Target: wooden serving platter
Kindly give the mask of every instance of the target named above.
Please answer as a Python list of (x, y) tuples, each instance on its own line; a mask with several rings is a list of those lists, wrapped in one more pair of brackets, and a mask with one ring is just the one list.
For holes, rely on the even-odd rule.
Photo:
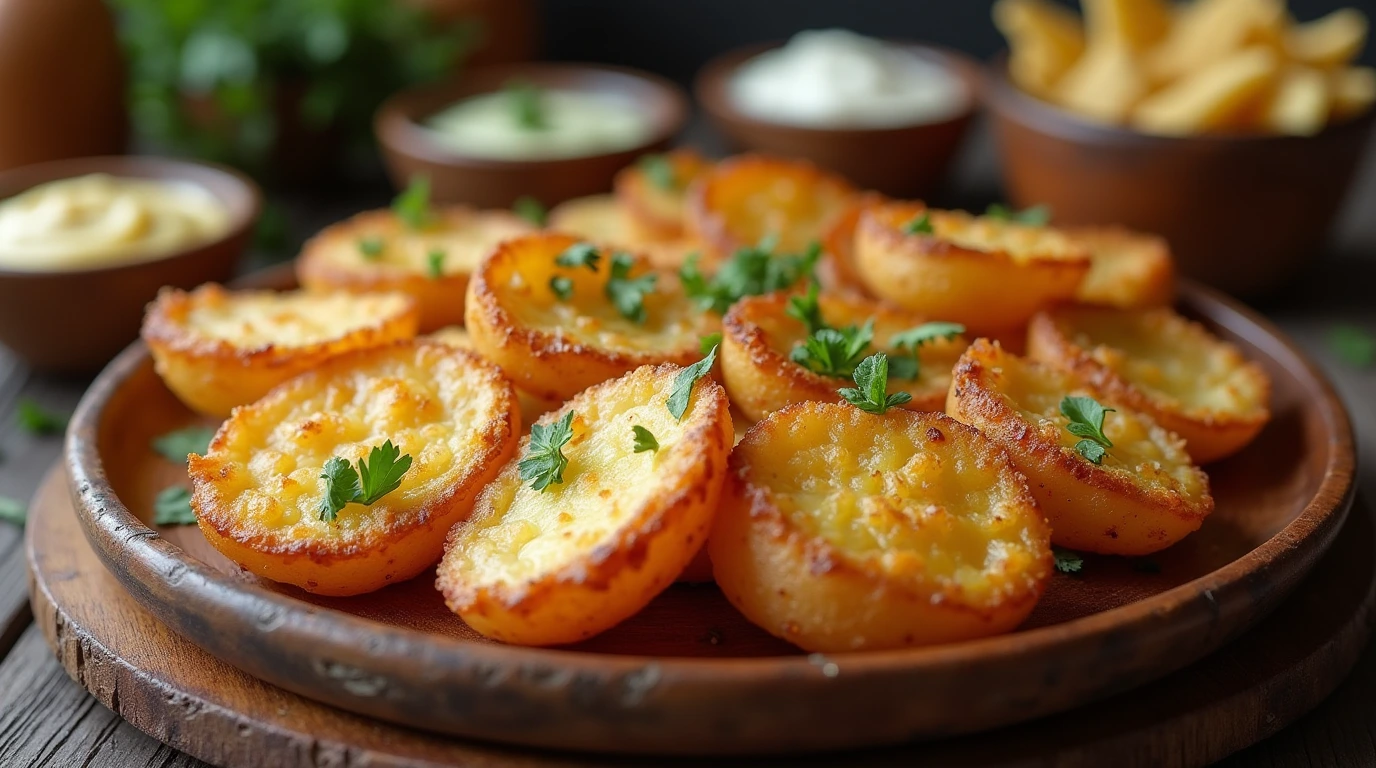
[[(382, 723), (323, 705), (266, 684), (217, 659), (161, 624), (113, 578), (81, 535), (61, 467), (52, 471), (33, 502), (27, 541), (35, 618), (68, 673), (103, 703), (151, 735), (197, 757), (228, 768), (315, 768), (321, 764), (389, 767), (459, 765), (492, 768), (580, 768), (635, 765), (680, 766), (695, 764), (692, 758), (648, 758), (561, 754), (457, 740)], [(751, 766), (942, 766), (1111, 765), (1121, 768), (1206, 765), (1277, 732), (1327, 696), (1352, 666), (1368, 643), (1376, 613), (1376, 534), (1370, 505), (1360, 500), (1331, 551), (1272, 615), (1222, 650), (1155, 683), (1061, 715), (983, 735), (868, 751), (747, 759)]]
[(355, 713), (448, 734), (547, 748), (644, 753), (740, 754), (863, 747), (975, 732), (1061, 712), (1159, 678), (1208, 654), (1268, 614), (1303, 577), (1333, 542), (1352, 501), (1353, 442), (1346, 412), (1318, 370), (1263, 319), (1211, 292), (1187, 286), (1180, 304), (1263, 366), (1274, 381), (1274, 421), (1247, 451), (1209, 468), (1218, 508), (1198, 533), (1150, 560), (1087, 558), (1082, 577), (1057, 576), (1024, 628), (1005, 636), (935, 648), (832, 656), (804, 655), (745, 622), (712, 587), (675, 586), (625, 624), (577, 646), (553, 649), (516, 648), (483, 641), (445, 609), (429, 575), (354, 599), (316, 597), (246, 575), (211, 549), (194, 527), (149, 529), (154, 495), (168, 484), (185, 481), (184, 471), (149, 450), (150, 438), (195, 419), (161, 384), (142, 345), (134, 345), (110, 365), (91, 388), (75, 416), (65, 455), (79, 520), (97, 555), (150, 613), (214, 656), (271, 684)]

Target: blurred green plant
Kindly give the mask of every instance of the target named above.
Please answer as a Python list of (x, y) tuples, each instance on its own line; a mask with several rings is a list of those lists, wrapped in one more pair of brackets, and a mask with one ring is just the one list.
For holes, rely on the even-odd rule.
[(236, 165), (254, 174), (271, 176), (270, 160), (285, 129), (320, 135), (335, 134), (343, 142), (371, 141), (370, 122), (377, 105), (391, 92), (408, 85), (433, 80), (448, 74), (476, 44), (479, 30), (474, 22), (439, 25), (403, 0), (112, 0), (129, 62), (131, 115), (140, 138), (164, 148)]

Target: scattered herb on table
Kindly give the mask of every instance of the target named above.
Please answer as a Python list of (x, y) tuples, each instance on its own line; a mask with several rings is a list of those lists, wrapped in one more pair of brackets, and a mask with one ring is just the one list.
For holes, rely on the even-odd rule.
[(1335, 356), (1348, 365), (1358, 368), (1376, 367), (1376, 336), (1360, 327), (1349, 325), (1337, 325), (1330, 329), (1327, 338), (1329, 346)]
[(1077, 396), (1065, 396), (1060, 404), (1060, 411), (1069, 421), (1065, 428), (1072, 434), (1085, 439), (1078, 441), (1074, 448), (1082, 457), (1094, 464), (1100, 465), (1108, 449), (1114, 446), (1102, 430), (1106, 414), (1115, 410), (1103, 406), (1091, 397)]
[(197, 523), (197, 519), (191, 505), (192, 492), (181, 486), (169, 486), (158, 493), (154, 501), (154, 523), (159, 526), (178, 525), (193, 525)]
[(25, 505), (16, 499), (0, 496), (0, 521), (10, 523), (22, 527), (26, 524), (27, 512)]
[(911, 395), (905, 392), (887, 394), (888, 368), (888, 357), (883, 353), (877, 353), (866, 358), (855, 366), (853, 378), (856, 388), (842, 388), (837, 391), (847, 402), (869, 413), (881, 415), (891, 408), (911, 401)]
[(1054, 560), (1054, 566), (1057, 571), (1068, 574), (1074, 574), (1081, 573), (1083, 566), (1083, 559), (1080, 554), (1070, 550), (1053, 546), (1052, 549)]
[(151, 444), (152, 448), (169, 461), (178, 464), (185, 464), (190, 453), (205, 455), (216, 430), (212, 428), (200, 426), (192, 426), (166, 433), (154, 439)]
[(553, 484), (562, 484), (564, 480), (563, 474), (569, 462), (562, 449), (572, 438), (572, 421), (575, 415), (575, 411), (567, 411), (560, 420), (551, 424), (533, 424), (527, 454), (517, 465), (522, 481), (530, 481), (532, 490), (543, 492)]
[(347, 460), (336, 456), (328, 460), (320, 477), (325, 480), (326, 492), (319, 509), (319, 519), (328, 522), (335, 521), (340, 510), (350, 503), (357, 503), (366, 506), (372, 505), (399, 487), (402, 478), (412, 465), (412, 456), (402, 454), (389, 438), (383, 445), (372, 447), (368, 458), (358, 460), (356, 470)]
[(50, 435), (62, 433), (67, 427), (69, 416), (47, 409), (30, 399), (23, 399), (17, 403), (16, 418), (18, 426), (25, 431), (35, 435)]
[(635, 454), (648, 451), (657, 452), (660, 447), (656, 437), (645, 427), (638, 425), (633, 425), (634, 449)]
[(677, 374), (674, 380), (670, 395), (666, 402), (668, 409), (675, 419), (681, 421), (688, 408), (694, 384), (700, 379), (708, 374), (715, 362), (718, 348), (714, 345), (704, 358), (696, 363), (686, 367)]

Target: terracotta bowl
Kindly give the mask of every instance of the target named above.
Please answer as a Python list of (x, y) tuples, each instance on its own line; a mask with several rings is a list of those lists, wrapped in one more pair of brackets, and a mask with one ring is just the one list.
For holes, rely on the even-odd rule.
[(205, 282), (229, 280), (248, 242), (261, 207), (261, 192), (255, 183), (243, 174), (222, 166), (159, 157), (107, 156), (70, 159), (25, 166), (0, 173), (0, 199), (5, 199), (43, 183), (91, 173), (192, 182), (206, 189), (228, 208), (231, 226), (219, 239), (148, 261), (118, 266), (51, 272), (0, 271), (0, 341), (37, 370), (78, 373), (98, 370), (137, 336), (145, 306), (162, 286), (193, 287)]
[(995, 61), (987, 80), (986, 103), (992, 115), (1008, 197), (1014, 205), (1049, 204), (1058, 225), (1120, 224), (1165, 236), (1183, 272), (1236, 295), (1254, 297), (1276, 291), (1320, 253), (1371, 135), (1373, 112), (1336, 124), (1311, 137), (1239, 135), (1162, 137), (1091, 123), (1025, 93), (1009, 81), (1003, 61)]
[[(455, 202), (485, 207), (509, 207), (519, 196), (530, 195), (549, 206), (576, 197), (610, 191), (614, 174), (644, 153), (665, 148), (686, 122), (689, 103), (678, 86), (651, 74), (623, 68), (591, 64), (525, 63), (469, 69), (453, 82), (404, 90), (391, 97), (378, 109), (374, 126), (389, 173), (398, 188), (405, 187), (414, 174), (428, 174), (434, 201)], [(501, 160), (467, 156), (439, 143), (419, 122), (463, 98), (499, 90), (515, 78), (543, 88), (615, 94), (643, 108), (653, 127), (647, 140), (621, 151), (563, 159)]]
[(708, 62), (696, 78), (695, 95), (718, 129), (739, 149), (806, 159), (844, 176), (861, 187), (898, 197), (926, 198), (938, 190), (968, 128), (982, 91), (981, 72), (975, 62), (962, 54), (932, 46), (896, 41), (922, 59), (939, 65), (955, 74), (965, 85), (969, 96), (965, 111), (942, 121), (889, 128), (816, 128), (763, 121), (740, 112), (729, 96), (728, 85), (732, 76), (743, 63), (768, 50), (778, 47), (779, 43), (762, 44), (731, 51)]

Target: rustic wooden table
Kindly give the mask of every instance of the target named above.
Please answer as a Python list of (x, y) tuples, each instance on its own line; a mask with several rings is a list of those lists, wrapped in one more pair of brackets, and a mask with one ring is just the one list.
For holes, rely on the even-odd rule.
[[(87, 694), (57, 663), (30, 616), (20, 528), (0, 522), (0, 714), (0, 766), (170, 766), (185, 767), (206, 765), (146, 736)], [(1347, 403), (1359, 435), (1361, 485), (1368, 490), (1376, 487), (1376, 368), (1357, 369), (1340, 360), (1324, 341), (1335, 324), (1356, 325), (1376, 334), (1376, 152), (1372, 152), (1336, 233), (1330, 253), (1320, 259), (1317, 246), (1313, 274), (1295, 283), (1292, 291), (1260, 307), (1309, 350), (1330, 373)], [(1374, 641), (1346, 682), (1320, 707), (1273, 737), (1229, 758), (1228, 766), (1376, 766), (1376, 645)], [(0, 346), (0, 496), (27, 500), (60, 452), (61, 437), (35, 437), (15, 427), (16, 404), (27, 398), (54, 410), (71, 412), (88, 381), (36, 376)], [(365, 201), (355, 200), (291, 211), (302, 232), (351, 213)], [(989, 180), (993, 159), (979, 140), (964, 159), (964, 178)], [(961, 191), (973, 204), (991, 196), (986, 182)]]

